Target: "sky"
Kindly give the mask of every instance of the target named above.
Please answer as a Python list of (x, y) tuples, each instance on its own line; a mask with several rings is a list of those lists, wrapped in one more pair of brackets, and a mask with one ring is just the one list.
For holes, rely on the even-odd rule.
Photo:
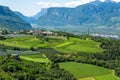
[[(14, 11), (18, 11), (25, 15), (26, 16), (32, 16), (38, 13), (42, 8), (57, 7), (75, 7), (79, 5), (80, 5), (94, 1), (96, 0), (0, 0), (0, 5), (7, 6), (12, 10)], [(120, 0), (114, 0), (112, 1), (120, 2)], [(106, 0), (101, 0), (103, 2)]]

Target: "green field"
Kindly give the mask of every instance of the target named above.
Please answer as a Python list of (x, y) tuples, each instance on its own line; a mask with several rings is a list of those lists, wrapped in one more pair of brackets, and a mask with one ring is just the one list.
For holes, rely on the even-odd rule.
[(117, 78), (114, 74), (112, 70), (101, 67), (96, 66), (87, 64), (72, 62), (62, 62), (64, 63), (59, 63), (60, 67), (61, 68), (65, 69), (65, 70), (70, 72), (72, 74), (78, 79), (83, 80), (120, 80), (120, 78)]
[(100, 43), (92, 41), (93, 40), (83, 40), (76, 38), (70, 37), (70, 38), (68, 41), (66, 38), (62, 37), (58, 36), (60, 37), (50, 36), (52, 37), (46, 37), (50, 40), (48, 41), (44, 41), (43, 43), (43, 40), (35, 37), (36, 36), (28, 36), (24, 37), (25, 36), (21, 37), (15, 37), (10, 39), (4, 40), (0, 40), (0, 43), (6, 45), (4, 46), (9, 46), (22, 48), (26, 48), (30, 49), (31, 47), (35, 47), (35, 48), (39, 47), (44, 48), (51, 48), (59, 52), (68, 53), (82, 52), (91, 53), (101, 52), (104, 50), (99, 47)]
[(26, 55), (22, 55), (19, 57), (25, 60), (36, 62), (45, 63), (50, 63), (51, 61), (45, 56), (47, 55), (41, 54), (30, 54), (28, 55), (27, 53)]
[(83, 40), (76, 38), (71, 38), (65, 42), (61, 44), (56, 46), (55, 49), (59, 51), (61, 51), (65, 53), (69, 53), (82, 52), (89, 53), (102, 52), (103, 50), (99, 47), (100, 43), (92, 41), (93, 40)]
[(65, 40), (59, 39), (49, 39), (51, 40), (47, 42), (47, 41), (42, 42), (42, 39), (37, 38), (34, 36), (28, 36), (24, 37), (16, 37), (9, 39), (5, 40), (1, 40), (0, 43), (6, 45), (6, 46), (10, 46), (24, 48), (37, 47), (45, 47), (48, 48), (46, 47), (50, 48), (53, 47), (58, 44), (60, 44)]

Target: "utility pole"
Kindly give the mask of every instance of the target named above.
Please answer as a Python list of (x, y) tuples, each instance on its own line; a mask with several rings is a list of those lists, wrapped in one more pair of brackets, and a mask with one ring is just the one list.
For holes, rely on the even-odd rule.
[(89, 27), (88, 26), (88, 36), (90, 33)]

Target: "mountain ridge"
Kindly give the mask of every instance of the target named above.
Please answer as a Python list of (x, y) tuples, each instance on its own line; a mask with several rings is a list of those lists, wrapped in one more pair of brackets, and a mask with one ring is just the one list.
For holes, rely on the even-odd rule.
[(16, 14), (25, 21), (29, 23), (34, 24), (35, 22), (35, 18), (33, 17), (29, 17), (25, 16), (21, 13), (17, 11), (15, 11), (15, 15)]
[(42, 16), (41, 16), (38, 18), (36, 23), (41, 26), (65, 26), (69, 25), (78, 26), (92, 24), (90, 23), (97, 25), (101, 25), (112, 26), (116, 24), (119, 24), (118, 21), (112, 21), (113, 18), (117, 18), (118, 17), (119, 19), (120, 15), (119, 13), (120, 7), (120, 1), (119, 3), (111, 1), (112, 0), (107, 0), (104, 2), (97, 1), (93, 2), (78, 6), (74, 8), (67, 8), (63, 7), (57, 8), (59, 7), (54, 7), (48, 8), (47, 13)]
[(0, 4), (0, 28), (4, 28), (12, 30), (17, 30), (30, 29), (32, 28), (30, 24), (24, 21), (19, 17), (21, 16), (16, 15), (13, 11), (8, 8), (10, 7), (2, 6)]
[(29, 20), (24, 20), (32, 24), (34, 26), (32, 27), (49, 26), (76, 26), (93, 27), (99, 27), (97, 28), (103, 27), (107, 28), (111, 27), (112, 28), (119, 29), (120, 25), (120, 13), (119, 15), (120, 11), (120, 2), (116, 2), (111, 0), (107, 0), (103, 2), (99, 1), (101, 0), (97, 0), (86, 4), (80, 5), (74, 8), (60, 7), (51, 7), (46, 9), (40, 12), (31, 18), (27, 17), (25, 17)]

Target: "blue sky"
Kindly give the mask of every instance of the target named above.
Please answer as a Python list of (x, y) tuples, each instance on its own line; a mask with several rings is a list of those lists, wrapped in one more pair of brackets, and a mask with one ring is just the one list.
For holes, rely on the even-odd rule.
[[(14, 11), (18, 11), (22, 13), (27, 16), (32, 16), (39, 12), (41, 9), (41, 8), (56, 7), (75, 7), (82, 4), (88, 3), (96, 0), (0, 0), (0, 5), (8, 6), (8, 7)], [(113, 1), (120, 2), (120, 0), (115, 0)], [(105, 0), (100, 0), (103, 1)]]

